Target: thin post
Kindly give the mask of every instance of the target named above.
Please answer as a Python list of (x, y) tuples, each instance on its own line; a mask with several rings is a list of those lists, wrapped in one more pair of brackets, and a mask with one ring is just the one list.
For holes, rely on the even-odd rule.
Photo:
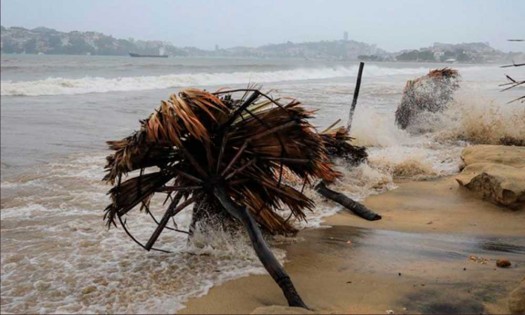
[(349, 115), (347, 126), (348, 133), (350, 133), (350, 130), (352, 122), (353, 116), (357, 102), (358, 97), (361, 83), (361, 79), (364, 66), (364, 62), (360, 62), (357, 79), (356, 84), (354, 91), (353, 99), (350, 110)]

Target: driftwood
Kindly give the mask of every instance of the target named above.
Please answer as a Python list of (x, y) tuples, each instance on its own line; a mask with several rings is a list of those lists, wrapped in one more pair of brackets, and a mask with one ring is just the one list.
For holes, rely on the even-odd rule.
[(322, 181), (315, 186), (315, 190), (323, 196), (340, 204), (358, 216), (367, 220), (371, 221), (380, 220), (382, 216), (372, 211), (365, 206), (360, 203), (355, 201), (341, 193), (335, 191), (328, 188), (325, 183)]
[[(368, 155), (365, 147), (361, 147), (352, 145), (348, 142), (352, 139), (348, 134), (348, 130), (343, 127), (334, 130), (324, 131), (321, 135), (329, 156), (332, 160), (338, 158), (343, 158), (350, 166), (356, 166), (361, 163), (366, 161)], [(338, 192), (328, 189), (326, 181), (321, 181), (315, 188), (315, 190), (326, 198), (338, 203), (342, 205), (364, 219), (371, 220), (379, 220), (381, 217), (365, 207), (365, 206)]]

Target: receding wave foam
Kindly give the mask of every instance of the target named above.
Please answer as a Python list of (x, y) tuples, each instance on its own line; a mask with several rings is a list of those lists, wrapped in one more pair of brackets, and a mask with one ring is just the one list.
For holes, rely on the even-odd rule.
[[(18, 176), (2, 182), (2, 208), (1, 212), (3, 245), (1, 254), (2, 290), (2, 311), (12, 313), (173, 313), (182, 308), (188, 299), (206, 294), (210, 288), (229, 280), (253, 274), (264, 274), (265, 271), (251, 247), (248, 237), (243, 233), (236, 235), (217, 230), (208, 235), (197, 234), (193, 242), (189, 243), (185, 234), (168, 231), (162, 234), (156, 245), (173, 253), (146, 252), (126, 237), (122, 228), (107, 230), (102, 221), (103, 208), (110, 202), (105, 193), (109, 188), (101, 183), (104, 154), (79, 154), (41, 167), (34, 174)], [(148, 215), (135, 210), (126, 220), (135, 237), (143, 241), (147, 240), (156, 227)], [(318, 212), (308, 214), (308, 222), (299, 222), (300, 228), (318, 226), (322, 217), (338, 211), (332, 206), (320, 205)], [(187, 230), (192, 217), (189, 209), (180, 213), (176, 218), (178, 229)], [(153, 200), (151, 210), (159, 219), (162, 214), (162, 200)], [(285, 251), (278, 249), (272, 249), (281, 263), (285, 258)], [(273, 239), (270, 243), (289, 241), (294, 239)]]
[[(355, 76), (357, 72), (357, 66), (346, 67), (302, 68), (290, 70), (260, 72), (202, 73), (175, 74), (154, 76), (121, 77), (117, 78), (85, 77), (80, 79), (60, 78), (49, 78), (42, 80), (13, 82), (9, 80), (1, 82), (1, 96), (8, 96), (68, 95), (77, 94), (149, 90), (195, 86), (210, 86), (236, 84), (246, 84), (250, 82), (261, 83), (289, 81), (324, 79)], [(420, 74), (425, 72), (426, 68), (391, 68), (372, 66), (367, 66), (366, 73), (367, 77)]]
[(449, 109), (443, 113), (442, 117), (438, 120), (443, 127), (437, 126), (441, 130), (437, 136), (437, 140), (463, 140), (475, 144), (500, 144), (503, 138), (512, 138), (525, 143), (525, 108), (519, 104), (501, 104), (494, 101), (485, 99), (477, 95), (473, 95), (468, 92), (459, 96)]

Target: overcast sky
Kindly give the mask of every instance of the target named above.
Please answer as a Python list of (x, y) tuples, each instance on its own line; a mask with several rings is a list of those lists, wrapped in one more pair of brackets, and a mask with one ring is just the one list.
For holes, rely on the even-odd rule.
[(1, 22), (4, 27), (19, 26), (30, 28), (44, 26), (63, 31), (97, 31), (120, 38), (128, 38), (169, 41), (178, 46), (194, 46), (211, 50), (217, 43), (222, 48), (242, 45), (253, 46), (289, 41), (296, 42), (341, 39), (344, 31), (348, 31), (350, 39), (377, 45), (389, 51), (428, 46), (435, 42), (457, 43), (462, 42), (489, 42), (493, 47), (506, 51), (523, 51), (525, 44), (505, 41), (510, 38), (525, 38), (525, 0), (420, 0), (361, 0), (357, 1), (339, 0), (192, 0), (81, 0), (1, 0)]

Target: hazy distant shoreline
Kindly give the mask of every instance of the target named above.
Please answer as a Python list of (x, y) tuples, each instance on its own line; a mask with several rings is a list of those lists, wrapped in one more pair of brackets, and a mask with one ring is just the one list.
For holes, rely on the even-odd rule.
[(245, 58), (286, 58), (308, 60), (348, 61), (357, 60), (380, 62), (385, 61), (483, 63), (493, 63), (525, 59), (525, 52), (511, 52), (507, 53), (494, 49), (487, 43), (476, 42), (451, 44), (443, 43), (435, 43), (431, 46), (417, 49), (407, 49), (396, 52), (389, 52), (375, 45), (348, 39), (294, 43), (289, 41), (284, 43), (270, 44), (257, 47), (240, 47), (220, 48), (217, 44), (214, 50), (206, 50), (193, 47), (178, 47), (169, 42), (136, 40), (132, 38), (126, 39), (120, 39), (97, 32), (61, 32), (53, 29), (42, 27), (31, 29), (20, 27), (12, 27), (8, 28), (1, 26), (1, 54), (8, 54), (84, 55), (127, 56), (130, 52), (150, 55), (165, 54), (171, 57)]
[[(195, 59), (226, 60), (275, 60), (298, 61), (334, 62), (357, 62), (364, 61), (368, 64), (378, 63), (383, 64), (393, 63), (402, 65), (405, 64), (421, 64), (444, 65), (450, 65), (459, 66), (463, 65), (468, 66), (479, 64), (488, 65), (500, 65), (505, 62), (510, 62), (507, 60), (501, 60), (487, 61), (482, 63), (470, 62), (462, 62), (454, 61), (456, 62), (433, 61), (415, 60), (411, 61), (389, 60), (376, 60), (370, 61), (357, 58), (355, 59), (307, 59), (303, 57), (268, 57), (246, 56), (183, 56), (169, 55), (168, 59), (191, 60)], [(66, 57), (83, 56), (96, 58), (99, 57), (105, 58), (110, 57), (131, 59), (130, 55), (100, 55), (66, 54), (42, 54), (20, 53), (8, 53), (0, 52), (0, 56), (12, 57), (29, 56), (33, 58), (36, 56), (46, 57), (51, 56), (58, 57), (62, 56)], [(150, 58), (146, 58), (143, 60), (151, 60)], [(9, 66), (4, 64), (3, 66)]]

